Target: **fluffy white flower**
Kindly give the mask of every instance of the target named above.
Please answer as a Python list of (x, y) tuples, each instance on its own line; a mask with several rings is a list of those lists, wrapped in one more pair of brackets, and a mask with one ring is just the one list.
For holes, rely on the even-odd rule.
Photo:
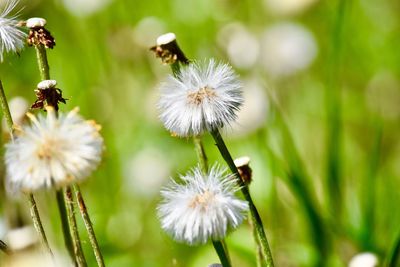
[(243, 102), (243, 98), (241, 88), (241, 83), (238, 81), (237, 76), (229, 65), (221, 63), (216, 63), (213, 59), (207, 62), (195, 63), (183, 68), (177, 77), (169, 76), (168, 80), (161, 85), (161, 95), (158, 106), (161, 113), (160, 117), (166, 128), (170, 131), (178, 136), (183, 137), (200, 134), (207, 130), (211, 130), (222, 127), (236, 119), (236, 114)]
[(6, 52), (16, 52), (23, 48), (25, 41), (26, 34), (17, 27), (18, 21), (16, 20), (16, 16), (7, 17), (16, 6), (18, 4), (18, 0), (7, 0), (5, 4), (4, 9), (0, 14), (0, 61), (3, 61), (3, 54)]
[(239, 226), (243, 220), (248, 207), (248, 203), (235, 197), (234, 193), (238, 190), (235, 177), (231, 175), (226, 175), (226, 170), (222, 170), (218, 166), (214, 166), (207, 174), (203, 174), (199, 167), (194, 169), (186, 175), (180, 177), (184, 184), (179, 184), (172, 180), (169, 186), (165, 187), (161, 192), (163, 199), (161, 203), (158, 207), (158, 213), (163, 229), (177, 241), (187, 243), (191, 245), (206, 243), (208, 239), (216, 240), (223, 239), (226, 235), (228, 229), (233, 229)]
[(103, 145), (103, 140), (99, 133), (100, 127), (93, 121), (86, 121), (78, 115), (78, 110), (77, 108), (66, 114), (59, 113), (57, 118), (56, 111), (52, 108), (47, 108), (47, 117), (40, 115), (37, 117), (31, 114), (27, 114), (33, 124), (24, 126), (17, 133), (15, 139), (6, 145), (6, 151), (5, 155), (7, 183), (11, 192), (17, 191), (31, 191), (46, 187), (60, 186), (83, 179), (90, 175), (100, 162)]

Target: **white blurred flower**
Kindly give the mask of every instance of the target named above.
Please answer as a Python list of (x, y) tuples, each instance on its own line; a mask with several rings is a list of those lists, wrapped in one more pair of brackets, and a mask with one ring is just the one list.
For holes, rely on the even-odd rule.
[(229, 135), (235, 137), (241, 137), (245, 135), (249, 134), (255, 131), (264, 125), (267, 117), (268, 116), (269, 104), (268, 98), (264, 88), (262, 86), (258, 80), (254, 79), (244, 80), (244, 104), (241, 109), (238, 113), (238, 117), (236, 121), (232, 124), (232, 130), (227, 132)]
[(17, 27), (18, 21), (16, 15), (8, 17), (12, 11), (17, 5), (19, 1), (17, 0), (6, 0), (3, 11), (0, 14), (0, 61), (3, 61), (4, 53), (17, 52), (23, 48), (25, 43), (25, 39), (27, 35)]
[(22, 250), (38, 243), (38, 237), (35, 230), (32, 226), (26, 226), (18, 228), (12, 229), (7, 233), (7, 243), (11, 250)]
[(261, 63), (267, 72), (273, 76), (288, 76), (306, 68), (311, 64), (316, 57), (317, 53), (317, 45), (313, 35), (308, 29), (298, 24), (287, 22), (283, 23), (279, 23), (266, 29), (262, 37)]
[(78, 110), (77, 108), (66, 114), (60, 113), (56, 117), (56, 111), (52, 108), (47, 108), (47, 117), (40, 115), (37, 117), (31, 114), (27, 114), (31, 121), (32, 125), (23, 126), (21, 130), (16, 133), (16, 138), (6, 145), (6, 151), (5, 155), (7, 184), (11, 192), (18, 191), (33, 191), (45, 187), (56, 187), (83, 179), (90, 175), (100, 162), (103, 145), (103, 140), (99, 133), (100, 127), (93, 121), (86, 121), (78, 115)]
[(78, 0), (63, 0), (62, 3), (63, 3), (65, 8), (73, 15), (85, 17), (95, 13), (106, 7), (106, 6), (112, 2), (112, 0), (84, 0), (86, 1)]
[(230, 62), (235, 66), (239, 68), (247, 69), (252, 67), (257, 62), (259, 55), (260, 45), (255, 35), (250, 32), (246, 27), (238, 23), (232, 23), (223, 27), (218, 34), (218, 40), (219, 44), (226, 50)]
[(268, 11), (270, 11), (279, 15), (290, 15), (298, 13), (306, 9), (317, 1), (318, 0), (264, 0), (265, 5)]
[(158, 105), (159, 110), (161, 113), (160, 117), (166, 128), (171, 132), (181, 137), (201, 134), (207, 130), (211, 130), (222, 127), (230, 123), (236, 119), (236, 114), (243, 102), (241, 84), (237, 78), (237, 76), (229, 65), (221, 63), (217, 63), (213, 60), (208, 60), (201, 63), (195, 63), (183, 68), (177, 77), (169, 76), (168, 80), (161, 85), (161, 96)]
[[(124, 167), (126, 180), (124, 189), (131, 193), (145, 197), (151, 197), (158, 193), (160, 187), (170, 172), (170, 161), (168, 157), (163, 154), (160, 150), (153, 148), (146, 148), (139, 151), (131, 158), (127, 160)], [(153, 167), (157, 165), (157, 169)]]
[[(8, 102), (10, 111), (13, 121), (14, 125), (20, 125), (25, 121), (26, 115), (27, 110), (28, 112), (29, 106), (27, 100), (22, 97), (14, 97)], [(2, 125), (4, 133), (8, 133), (9, 131), (8, 126), (7, 128), (6, 122), (3, 117)]]
[(234, 194), (239, 189), (236, 185), (236, 178), (232, 175), (226, 175), (224, 171), (216, 165), (211, 169), (208, 174), (203, 174), (199, 168), (194, 169), (186, 175), (180, 177), (184, 184), (179, 184), (173, 181), (160, 192), (163, 198), (162, 202), (158, 207), (158, 213), (163, 229), (177, 241), (187, 243), (191, 245), (206, 243), (210, 238), (214, 240), (223, 239), (226, 235), (229, 228), (233, 229), (239, 226), (243, 220), (248, 207), (247, 202), (237, 199)]
[(350, 261), (348, 266), (351, 267), (377, 267), (379, 262), (377, 257), (375, 254), (368, 252), (364, 252), (354, 256)]
[(30, 249), (25, 251), (14, 252), (10, 255), (5, 258), (4, 261), (0, 262), (0, 267), (56, 267), (54, 266), (61, 267), (67, 267), (71, 266), (66, 255), (60, 254), (56, 251), (54, 257), (52, 257), (48, 254), (38, 250), (34, 249)]

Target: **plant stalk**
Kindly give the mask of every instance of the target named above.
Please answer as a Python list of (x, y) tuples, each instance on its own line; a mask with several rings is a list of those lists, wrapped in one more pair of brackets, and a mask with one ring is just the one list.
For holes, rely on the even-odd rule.
[(0, 250), (4, 252), (4, 253), (8, 255), (9, 253), (10, 255), (10, 251), (7, 245), (1, 240), (0, 241)]
[(212, 242), (215, 249), (218, 255), (220, 260), (223, 267), (231, 267), (231, 262), (230, 264), (229, 256), (226, 250), (224, 249), (226, 248), (223, 243), (223, 241), (215, 241), (213, 240)]
[(75, 216), (74, 205), (74, 201), (71, 187), (67, 186), (65, 189), (65, 195), (64, 193), (67, 214), (69, 225), (69, 230), (71, 234), (73, 247), (77, 263), (79, 267), (86, 267), (87, 265), (85, 257), (83, 251), (80, 239), (77, 225)]
[(248, 186), (243, 182), (237, 169), (235, 165), (231, 155), (218, 129), (213, 129), (211, 133), (222, 156), (228, 165), (231, 171), (236, 175), (237, 181), (245, 198), (248, 202), (250, 211), (250, 216), (262, 247), (263, 254), (265, 258), (266, 263), (268, 267), (273, 267), (274, 265), (272, 254), (269, 245), (264, 229), (262, 221), (257, 209), (251, 197)]
[(94, 231), (93, 225), (90, 218), (83, 198), (79, 186), (75, 184), (73, 187), (75, 192), (76, 199), (79, 207), (80, 212), (84, 222), (89, 238), (98, 266), (100, 267), (104, 267), (105, 265), (103, 257)]
[(35, 45), (36, 54), (37, 58), (37, 61), (39, 69), (41, 80), (49, 80), (50, 78), (49, 70), (49, 66), (47, 58), (47, 54), (45, 49), (47, 49), (41, 44), (37, 44), (39, 45)]

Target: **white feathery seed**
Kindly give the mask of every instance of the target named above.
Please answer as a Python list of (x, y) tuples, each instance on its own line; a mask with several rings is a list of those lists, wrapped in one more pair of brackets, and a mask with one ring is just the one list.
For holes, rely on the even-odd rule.
[(18, 25), (17, 15), (9, 16), (12, 11), (17, 5), (19, 1), (17, 0), (7, 0), (3, 10), (0, 14), (0, 62), (2, 62), (4, 57), (5, 53), (13, 52), (17, 52), (23, 48), (25, 43), (26, 34), (18, 28), (17, 23)]
[(236, 178), (232, 175), (227, 175), (225, 170), (215, 165), (211, 169), (208, 174), (203, 174), (201, 170), (197, 167), (187, 174), (180, 177), (184, 184), (180, 184), (172, 180), (169, 185), (162, 189), (161, 194), (163, 199), (158, 208), (158, 213), (162, 227), (174, 240), (192, 245), (202, 244), (206, 243), (209, 239), (216, 240), (222, 239), (226, 236), (228, 229), (233, 229), (238, 227), (242, 222), (248, 209), (248, 203), (235, 197), (235, 192), (239, 189), (236, 184)]
[(160, 112), (160, 118), (168, 130), (177, 136), (184, 137), (202, 134), (204, 132), (219, 128), (229, 124), (236, 119), (238, 111), (243, 102), (242, 87), (237, 76), (229, 65), (221, 63), (216, 63), (213, 59), (198, 63), (192, 63), (185, 67), (183, 67), (177, 77), (171, 75), (161, 86), (161, 96), (158, 103), (158, 108)]
[(31, 121), (31, 125), (26, 125), (16, 132), (16, 137), (6, 145), (5, 161), (6, 165), (6, 179), (8, 188), (11, 193), (20, 191), (29, 192), (42, 188), (58, 187), (81, 180), (89, 176), (98, 165), (101, 160), (101, 156), (103, 148), (103, 140), (99, 133), (100, 127), (93, 121), (87, 121), (78, 115), (78, 107), (66, 114), (59, 113), (57, 117), (56, 111), (52, 108), (47, 108), (47, 117), (40, 115), (36, 117), (32, 114), (27, 114)]

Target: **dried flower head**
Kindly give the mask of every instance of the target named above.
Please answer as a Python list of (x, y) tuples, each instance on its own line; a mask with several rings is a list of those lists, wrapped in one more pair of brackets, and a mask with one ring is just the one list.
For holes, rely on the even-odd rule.
[(28, 42), (28, 45), (33, 46), (42, 45), (46, 48), (48, 48), (52, 49), (55, 45), (55, 40), (51, 34), (45, 27), (47, 23), (47, 21), (43, 18), (31, 18), (26, 21), (26, 26), (30, 29), (27, 42)]
[(158, 106), (161, 113), (160, 117), (166, 128), (177, 136), (184, 137), (194, 135), (198, 135), (206, 131), (210, 131), (225, 126), (237, 118), (236, 114), (243, 102), (241, 84), (237, 78), (237, 76), (229, 65), (221, 63), (217, 63), (212, 59), (206, 62), (190, 64), (182, 69), (177, 77), (169, 76), (168, 80), (161, 85), (161, 95)]
[(237, 168), (241, 178), (244, 183), (248, 185), (249, 184), (251, 183), (252, 179), (252, 170), (249, 165), (250, 163), (250, 159), (248, 156), (244, 156), (234, 160), (234, 163)]
[(54, 107), (57, 112), (59, 108), (58, 105), (60, 102), (65, 104), (67, 99), (62, 98), (62, 91), (58, 88), (56, 88), (57, 83), (56, 80), (44, 80), (40, 82), (39, 82), (37, 86), (37, 89), (35, 89), (35, 93), (37, 98), (35, 102), (32, 104), (31, 108), (34, 109), (43, 109), (46, 105)]
[(173, 33), (167, 33), (158, 37), (156, 41), (156, 46), (151, 47), (150, 50), (154, 52), (155, 52), (156, 57), (157, 57), (161, 58), (162, 62), (166, 64), (172, 64), (178, 61), (184, 64), (188, 64), (190, 62), (189, 61), (184, 54), (180, 48), (176, 40), (176, 35)]
[(47, 107), (47, 117), (40, 115), (37, 117), (31, 114), (27, 114), (33, 124), (24, 126), (17, 132), (14, 141), (7, 144), (5, 156), (7, 184), (11, 192), (18, 191), (32, 191), (46, 187), (57, 187), (84, 179), (97, 167), (101, 159), (101, 155), (103, 147), (103, 140), (99, 133), (100, 127), (93, 121), (87, 121), (78, 115), (78, 107), (67, 114), (60, 113), (56, 116), (56, 111), (51, 107)]
[(0, 14), (0, 61), (3, 61), (3, 57), (5, 52), (7, 53), (12, 52), (17, 52), (23, 48), (25, 42), (24, 41), (26, 34), (18, 28), (18, 22), (15, 15), (13, 16), (7, 17), (18, 4), (18, 0), (7, 0), (5, 3), (4, 10)]
[(206, 243), (210, 238), (214, 240), (223, 239), (226, 235), (229, 228), (233, 229), (239, 226), (243, 220), (248, 207), (248, 203), (235, 197), (235, 193), (238, 189), (235, 178), (231, 175), (225, 175), (226, 171), (221, 169), (216, 165), (210, 169), (209, 174), (203, 174), (199, 168), (194, 169), (186, 175), (180, 177), (184, 183), (179, 184), (172, 180), (170, 185), (164, 188), (161, 192), (163, 198), (162, 202), (158, 207), (158, 213), (163, 229), (174, 238), (177, 242), (184, 242), (192, 245)]

